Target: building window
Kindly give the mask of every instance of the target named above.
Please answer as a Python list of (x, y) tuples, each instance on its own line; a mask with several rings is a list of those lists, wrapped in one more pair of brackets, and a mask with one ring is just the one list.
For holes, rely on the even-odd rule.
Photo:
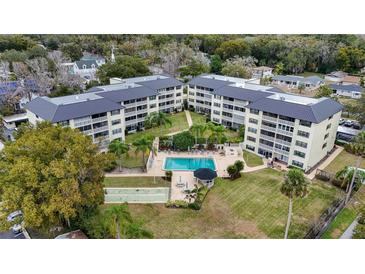
[(303, 142), (297, 140), (296, 143), (296, 145), (303, 148), (307, 148), (307, 143)]
[(327, 131), (330, 127), (331, 129), (331, 124), (328, 124), (326, 128)]
[(257, 133), (257, 129), (256, 128), (248, 127), (248, 131), (256, 134)]
[(180, 97), (181, 95), (181, 93), (176, 93), (176, 97)]
[(232, 105), (224, 104), (223, 103), (223, 108), (224, 108), (228, 109), (233, 110), (233, 106)]
[(304, 164), (300, 162), (293, 160), (292, 163), (292, 165), (302, 168), (303, 168)]
[(221, 107), (221, 104), (220, 103), (216, 103), (215, 101), (214, 106), (217, 107)]
[(152, 104), (148, 107), (151, 108), (155, 108), (156, 106), (156, 104)]
[(291, 117), (280, 115), (279, 114), (279, 119), (291, 122), (295, 122), (295, 119)]
[(328, 138), (329, 137), (329, 133), (327, 133), (326, 135), (325, 133), (324, 140)]
[(220, 120), (216, 118), (213, 118), (213, 121), (217, 123), (220, 123)]
[(189, 102), (190, 102), (194, 103), (194, 99), (189, 98)]
[(285, 131), (293, 132), (294, 128), (294, 127), (289, 126), (280, 124), (278, 125), (278, 129)]
[(111, 115), (114, 116), (112, 115), (116, 115), (120, 114), (120, 110), (118, 109), (119, 110), (115, 110), (111, 111)]
[(255, 109), (250, 109), (250, 113), (258, 115), (259, 114), (259, 110)]
[(156, 98), (156, 96), (151, 96), (150, 95), (149, 100), (155, 100)]
[(232, 118), (233, 114), (232, 116), (232, 113), (224, 112), (223, 110), (222, 115), (224, 116)]
[(249, 118), (249, 123), (256, 124), (258, 124), (258, 120), (253, 118)]
[(304, 131), (298, 130), (298, 134), (297, 132), (298, 136), (301, 136), (306, 138), (309, 138), (309, 133)]
[(116, 125), (121, 123), (121, 120), (119, 119), (115, 120), (112, 120), (111, 123), (112, 125)]
[(329, 120), (333, 118), (333, 115), (332, 115), (327, 119)]
[(194, 92), (191, 92), (190, 90), (189, 95), (194, 96)]
[(59, 125), (64, 126), (69, 126), (69, 120), (65, 121), (62, 121), (58, 122)]
[(112, 133), (113, 135), (118, 134), (122, 132), (122, 130), (123, 129), (120, 128), (112, 130)]
[(255, 151), (255, 147), (250, 145), (246, 145), (246, 149), (253, 151)]
[(322, 149), (323, 149), (327, 146), (327, 142), (322, 145)]
[(294, 155), (302, 158), (305, 158), (305, 153), (295, 150), (294, 151)]
[(247, 138), (247, 140), (252, 142), (256, 142), (256, 138), (249, 136), (247, 136), (246, 140)]
[(306, 127), (311, 127), (311, 122), (302, 120), (300, 120), (299, 124)]
[(220, 111), (214, 110), (213, 109), (213, 114), (218, 115), (220, 115)]

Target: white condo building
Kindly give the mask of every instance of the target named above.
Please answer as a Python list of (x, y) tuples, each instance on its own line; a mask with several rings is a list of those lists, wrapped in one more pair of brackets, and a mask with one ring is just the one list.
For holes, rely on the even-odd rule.
[(237, 130), (241, 125), (245, 125), (245, 133), (244, 148), (262, 156), (268, 157), (301, 168), (306, 171), (315, 166), (333, 149), (338, 125), (342, 110), (342, 105), (329, 98), (317, 99), (283, 93), (275, 88), (253, 84), (244, 79), (214, 75), (205, 75), (194, 78), (189, 82), (188, 97), (188, 104), (198, 112), (206, 114), (212, 121)]
[(38, 122), (43, 121), (49, 121), (54, 124), (59, 124), (76, 128), (93, 139), (94, 143), (100, 144), (101, 148), (105, 148), (114, 139), (125, 140), (125, 131), (132, 132), (139, 130), (143, 130), (145, 117), (150, 113), (159, 111), (166, 112), (180, 111), (182, 107), (183, 84), (179, 81), (173, 78), (162, 75), (149, 76), (123, 79), (113, 79), (114, 84), (103, 86), (95, 87), (82, 94), (52, 98), (46, 97), (38, 97), (25, 105), (29, 122), (34, 125)]

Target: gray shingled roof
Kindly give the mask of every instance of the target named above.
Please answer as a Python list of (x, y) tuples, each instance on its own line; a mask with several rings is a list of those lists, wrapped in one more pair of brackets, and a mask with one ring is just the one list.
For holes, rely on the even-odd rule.
[(214, 93), (218, 95), (229, 97), (240, 100), (248, 101), (253, 102), (266, 97), (272, 95), (273, 93), (255, 90), (252, 90), (238, 87), (230, 86), (224, 86), (222, 87), (217, 89)]
[(272, 77), (273, 80), (282, 81), (294, 81), (302, 83), (309, 83), (315, 85), (319, 83), (319, 82), (323, 82), (323, 79), (317, 76), (302, 77), (293, 75), (277, 75)]
[(335, 84), (331, 84), (330, 87), (335, 90), (349, 91), (352, 92), (352, 91), (359, 92), (361, 91), (361, 87), (358, 85), (350, 84), (352, 85), (343, 85)]
[(183, 85), (183, 83), (174, 78), (167, 78), (165, 79), (161, 79), (146, 81), (136, 82), (136, 84), (142, 85), (151, 89), (156, 90), (171, 87), (179, 86)]
[(25, 108), (37, 115), (43, 119), (54, 123), (71, 119), (78, 118), (99, 113), (115, 110), (123, 108), (121, 105), (110, 100), (102, 98), (93, 100), (89, 100), (70, 104), (64, 104), (57, 105), (53, 103), (48, 99), (44, 97), (38, 97), (33, 100), (29, 102), (25, 105)]
[(93, 63), (96, 69), (97, 67), (98, 69), (98, 65), (96, 61), (94, 60), (80, 60), (75, 62), (76, 64), (79, 69), (83, 69), (83, 65), (86, 65), (87, 70), (88, 69), (92, 68)]
[(234, 84), (233, 82), (220, 80), (202, 77), (198, 77), (200, 76), (193, 78), (192, 80), (188, 82), (189, 85), (193, 85), (202, 86), (208, 88), (215, 89), (215, 90), (224, 86), (231, 85), (229, 84)]
[(308, 105), (298, 104), (290, 102), (268, 98), (263, 98), (246, 106), (247, 108), (251, 108), (286, 116), (311, 122), (315, 123), (319, 123), (326, 119), (330, 116), (342, 110), (342, 105), (331, 99), (327, 98), (320, 99), (318, 103)]
[(157, 92), (149, 88), (143, 86), (141, 87), (137, 87), (125, 89), (116, 90), (96, 93), (98, 95), (110, 100), (114, 102), (119, 102), (117, 103), (124, 101), (129, 100), (146, 97), (150, 96), (157, 95)]

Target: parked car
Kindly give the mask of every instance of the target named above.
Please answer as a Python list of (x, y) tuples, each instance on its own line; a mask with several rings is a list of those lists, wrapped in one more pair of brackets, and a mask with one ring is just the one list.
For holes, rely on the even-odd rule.
[(7, 216), (7, 221), (10, 222), (14, 221), (17, 217), (21, 217), (23, 214), (21, 210), (16, 210), (18, 211), (15, 211), (11, 213)]
[(11, 229), (14, 234), (18, 234), (22, 232), (22, 228), (21, 224), (17, 224), (13, 225)]
[(359, 130), (361, 130), (361, 124), (357, 122), (353, 122), (352, 127), (353, 128)]
[(353, 123), (353, 121), (349, 120), (345, 121), (345, 123), (343, 125), (343, 126), (348, 127), (352, 127)]
[(341, 118), (339, 121), (339, 125), (343, 125), (345, 123), (345, 119)]

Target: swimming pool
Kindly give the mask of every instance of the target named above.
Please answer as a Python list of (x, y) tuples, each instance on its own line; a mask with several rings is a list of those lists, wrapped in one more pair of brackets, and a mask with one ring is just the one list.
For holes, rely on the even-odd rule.
[(213, 158), (181, 158), (167, 157), (165, 160), (164, 169), (167, 170), (180, 170), (195, 171), (196, 169), (203, 168), (209, 168), (213, 170), (217, 169), (216, 168), (215, 165)]

